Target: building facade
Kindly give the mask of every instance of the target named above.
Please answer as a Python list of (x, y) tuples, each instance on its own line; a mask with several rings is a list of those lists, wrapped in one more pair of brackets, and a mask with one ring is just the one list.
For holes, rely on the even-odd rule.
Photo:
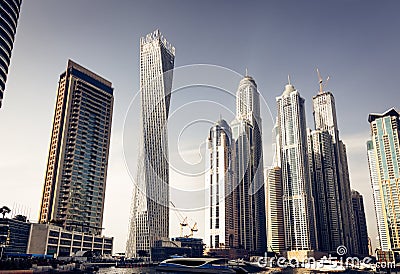
[[(339, 130), (337, 120), (335, 101), (333, 94), (331, 92), (323, 90), (322, 80), (320, 78), (320, 88), (318, 94), (313, 97), (313, 110), (315, 129), (320, 137), (317, 137), (316, 132), (314, 136), (324, 142), (330, 141), (331, 145), (314, 142), (314, 146), (317, 150), (314, 155), (318, 155), (318, 146), (325, 149), (324, 158), (317, 156), (313, 167), (316, 168), (313, 172), (315, 181), (314, 185), (324, 184), (329, 193), (330, 205), (324, 205), (328, 201), (322, 197), (316, 201), (319, 208), (329, 207), (336, 210), (338, 216), (331, 216), (326, 218), (318, 213), (319, 224), (318, 231), (324, 227), (330, 227), (330, 231), (329, 235), (330, 241), (326, 242), (326, 236), (322, 236), (320, 249), (323, 251), (335, 251), (338, 245), (345, 245), (350, 253), (354, 251), (358, 250), (355, 232), (354, 219), (351, 201), (351, 191), (347, 160), (346, 148), (339, 136)], [(329, 215), (336, 215), (331, 210)], [(324, 174), (317, 171), (324, 170)], [(340, 218), (338, 222), (336, 218)]]
[(233, 146), (232, 163), (234, 171), (234, 176), (233, 183), (235, 187), (237, 195), (238, 225), (238, 247), (246, 250), (252, 254), (258, 254), (263, 255), (266, 250), (266, 222), (265, 199), (265, 190), (263, 168), (262, 131), (260, 112), (259, 93), (254, 79), (247, 75), (240, 81), (236, 97), (237, 107), (235, 120), (231, 122)]
[(167, 123), (169, 112), (175, 54), (175, 49), (157, 30), (140, 39), (140, 87), (141, 109), (141, 137), (139, 152), (137, 180), (133, 193), (129, 234), (126, 249), (127, 257), (146, 257), (151, 259), (151, 249), (156, 241), (169, 236), (169, 171), (168, 154)]
[(281, 168), (283, 192), (283, 207), (285, 234), (285, 249), (288, 251), (304, 251), (315, 250), (317, 246), (314, 201), (309, 173), (307, 150), (307, 138), (304, 100), (294, 86), (289, 83), (285, 87), (283, 94), (276, 98), (278, 113), (277, 122), (279, 138)]
[(380, 191), (380, 185), (379, 181), (377, 161), (373, 143), (370, 139), (367, 143), (367, 153), (369, 168), (370, 179), (373, 192), (374, 203), (376, 220), (377, 220), (378, 235), (378, 248), (384, 251), (390, 251), (390, 241), (386, 221), (384, 217), (385, 215), (383, 211), (384, 207)]
[(94, 73), (70, 60), (69, 59), (66, 71), (60, 75), (48, 158), (40, 212), (39, 223), (46, 223), (55, 222), (68, 230), (73, 230), (101, 234), (102, 225), (108, 162), (113, 105), (113, 92), (112, 83)]
[(358, 245), (358, 249), (354, 252), (359, 255), (364, 257), (369, 255), (369, 240), (367, 230), (367, 226), (365, 214), (364, 204), (363, 197), (358, 191), (352, 190), (352, 204), (353, 214), (355, 218), (356, 233)]
[(1, 12), (0, 21), (0, 109), (1, 107), (5, 89), (6, 85), (7, 76), (9, 68), (11, 57), (12, 51), (14, 44), (15, 37), (20, 11), (22, 0), (2, 0), (0, 3), (0, 14)]
[(267, 168), (265, 170), (266, 190), (267, 218), (267, 250), (270, 251), (281, 254), (285, 251), (285, 239), (284, 226), (283, 203), (283, 199), (282, 201), (283, 193), (281, 173), (281, 169), (278, 165), (273, 167)]
[(31, 225), (29, 222), (12, 219), (4, 218), (0, 218), (0, 247), (5, 246), (3, 251), (5, 255), (10, 254), (14, 254), (19, 253), (23, 254), (27, 253), (28, 243), (30, 232)]
[[(368, 118), (371, 128), (371, 140), (372, 148), (368, 147), (371, 182), (373, 187), (379, 234), (381, 247), (383, 251), (389, 251), (400, 252), (400, 215), (399, 211), (400, 207), (400, 189), (398, 185), (400, 180), (400, 122), (399, 120), (400, 114), (393, 108), (381, 114), (370, 114)], [(379, 192), (377, 189), (379, 185)]]
[(28, 249), (28, 254), (36, 254), (51, 255), (56, 257), (61, 256), (71, 256), (79, 251), (91, 251), (97, 255), (112, 255), (113, 243), (113, 237), (106, 237), (89, 233), (74, 231), (69, 231), (57, 226), (54, 226), (50, 224), (31, 224), (31, 229), (29, 238)]
[(313, 189), (315, 205), (318, 242), (318, 247), (319, 251), (330, 252), (335, 252), (338, 246), (343, 245), (341, 215), (339, 199), (337, 176), (336, 177), (335, 157), (333, 148), (332, 137), (328, 131), (315, 130), (315, 131), (308, 130), (308, 154), (310, 173)]
[(233, 184), (232, 153), (232, 138), (231, 129), (227, 122), (222, 119), (215, 124), (210, 130), (207, 142), (208, 151), (207, 166), (208, 170), (206, 176), (206, 201), (210, 201), (205, 210), (205, 243), (208, 248), (233, 248), (238, 246), (238, 240), (237, 215), (238, 211), (236, 206), (237, 202), (237, 193)]

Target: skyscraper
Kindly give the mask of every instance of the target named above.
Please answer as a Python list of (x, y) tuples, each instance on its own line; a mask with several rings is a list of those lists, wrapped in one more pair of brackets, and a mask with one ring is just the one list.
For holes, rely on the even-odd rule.
[(231, 129), (225, 120), (221, 119), (211, 128), (207, 142), (208, 146), (208, 171), (206, 175), (206, 188), (208, 189), (206, 198), (210, 204), (206, 207), (205, 218), (205, 242), (207, 247), (212, 248), (233, 248), (238, 246), (237, 212), (236, 199), (236, 194), (233, 183), (232, 156), (232, 143)]
[[(324, 251), (335, 251), (338, 245), (345, 245), (350, 252), (358, 249), (357, 244), (351, 200), (351, 191), (347, 160), (346, 149), (345, 145), (339, 137), (339, 133), (334, 96), (331, 92), (323, 90), (323, 81), (319, 75), (319, 93), (313, 97), (313, 112), (316, 132), (318, 132), (319, 138), (315, 132), (314, 148), (317, 162), (314, 165), (314, 180), (318, 180), (313, 185), (325, 184), (329, 193), (329, 213), (326, 218), (319, 211), (318, 218), (318, 222), (322, 227), (318, 227), (318, 231), (323, 230), (323, 227), (330, 227), (330, 232), (329, 234), (331, 239), (329, 243), (322, 239), (320, 243), (320, 249)], [(328, 200), (324, 200), (320, 192), (316, 201), (321, 209)], [(319, 155), (318, 146), (325, 150), (324, 155)], [(338, 213), (336, 217), (333, 211), (335, 207)], [(322, 170), (324, 174), (322, 177), (318, 170)], [(336, 218), (340, 218), (339, 222)]]
[(284, 220), (283, 209), (283, 203), (282, 198), (283, 194), (281, 174), (281, 168), (277, 166), (265, 168), (266, 184), (266, 189), (267, 217), (267, 247), (268, 251), (270, 251), (281, 254), (284, 252), (285, 248)]
[(247, 250), (251, 253), (262, 255), (266, 250), (266, 225), (265, 196), (263, 166), (262, 133), (260, 110), (259, 95), (255, 81), (252, 77), (246, 75), (239, 83), (236, 99), (236, 119), (231, 123), (233, 144), (233, 153), (232, 159), (234, 171), (234, 185), (236, 186), (238, 198), (238, 213), (239, 247)]
[(286, 251), (292, 251), (303, 250), (305, 251), (317, 249), (314, 201), (309, 173), (307, 153), (307, 139), (304, 100), (294, 86), (289, 83), (285, 87), (283, 94), (276, 98), (278, 111), (278, 116), (277, 120), (279, 136), (280, 152), (283, 192), (283, 204)]
[(137, 182), (133, 192), (132, 208), (129, 233), (126, 251), (127, 257), (147, 257), (151, 259), (151, 250), (156, 241), (169, 236), (169, 171), (168, 154), (167, 123), (169, 111), (175, 54), (175, 49), (157, 30), (140, 39), (140, 87), (141, 109), (141, 139), (138, 166)]
[(0, 3), (0, 11), (1, 15), (0, 20), (0, 81), (0, 108), (1, 108), (7, 77), (15, 37), (17, 25), (19, 17), (22, 0), (2, 0)]
[(355, 251), (356, 254), (363, 256), (369, 256), (369, 243), (367, 229), (366, 219), (365, 214), (363, 197), (358, 191), (352, 190), (352, 203), (353, 207), (352, 207), (354, 215), (356, 231), (357, 240), (358, 244), (358, 250)]
[(343, 244), (342, 229), (337, 177), (335, 163), (335, 156), (333, 147), (332, 138), (328, 131), (315, 130), (315, 131), (308, 130), (308, 151), (310, 174), (312, 182), (315, 204), (317, 232), (319, 245), (318, 246), (320, 251), (328, 252), (332, 252), (336, 251), (337, 247)]
[(113, 92), (112, 83), (70, 60), (65, 71), (60, 76), (51, 137), (39, 222), (44, 223), (55, 221), (62, 224), (67, 229), (100, 234), (102, 227), (110, 139), (113, 105)]
[(393, 108), (381, 114), (370, 114), (368, 118), (371, 128), (371, 141), (368, 146), (368, 151), (371, 180), (374, 192), (375, 207), (378, 221), (378, 228), (381, 246), (382, 250), (387, 251), (391, 250), (396, 252), (400, 252), (400, 216), (399, 212), (400, 204), (400, 190), (399, 186), (400, 176), (400, 122), (399, 120), (400, 114)]
[(386, 221), (384, 217), (385, 216), (384, 211), (384, 207), (380, 191), (380, 182), (378, 172), (377, 160), (375, 154), (373, 142), (370, 139), (367, 143), (367, 153), (369, 168), (370, 179), (373, 192), (374, 203), (375, 209), (375, 215), (376, 217), (379, 237), (379, 243), (378, 247), (384, 251), (390, 251), (390, 243)]

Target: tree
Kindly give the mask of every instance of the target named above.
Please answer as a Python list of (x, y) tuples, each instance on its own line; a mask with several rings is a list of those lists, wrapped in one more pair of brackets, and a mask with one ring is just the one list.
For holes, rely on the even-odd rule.
[(11, 212), (11, 209), (9, 207), (5, 206), (4, 206), (0, 208), (0, 214), (4, 215), (3, 216), (3, 220), (5, 217), (5, 215)]

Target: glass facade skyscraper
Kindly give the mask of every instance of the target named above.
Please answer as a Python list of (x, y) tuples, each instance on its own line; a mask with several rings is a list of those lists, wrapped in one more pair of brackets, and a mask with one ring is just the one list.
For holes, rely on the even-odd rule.
[(56, 222), (66, 229), (101, 234), (108, 162), (113, 106), (113, 89), (111, 83), (98, 75), (70, 60), (69, 59), (66, 71), (61, 74), (59, 80), (48, 159), (42, 198), (39, 222), (43, 223)]
[(126, 257), (145, 257), (151, 259), (151, 253), (156, 241), (169, 236), (169, 173), (167, 123), (169, 112), (175, 54), (175, 49), (157, 30), (140, 39), (140, 88), (141, 110), (141, 137), (139, 152), (137, 180), (133, 193), (129, 234), (126, 249)]
[(20, 11), (22, 0), (2, 0), (0, 3), (0, 61), (0, 107), (1, 109), (3, 97), (5, 89), (8, 71), (16, 32)]
[(380, 242), (382, 250), (386, 251), (390, 250), (400, 252), (400, 190), (399, 186), (400, 178), (400, 122), (399, 120), (400, 114), (393, 108), (381, 114), (370, 114), (368, 118), (371, 128), (371, 142), (368, 143), (368, 152), (370, 169), (371, 181), (373, 187)]

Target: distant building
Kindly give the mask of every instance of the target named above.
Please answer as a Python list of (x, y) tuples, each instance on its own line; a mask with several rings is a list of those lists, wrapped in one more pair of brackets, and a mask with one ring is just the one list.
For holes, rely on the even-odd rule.
[(114, 101), (112, 83), (74, 62), (69, 60), (65, 71), (60, 76), (49, 151), (39, 219), (39, 223), (45, 223), (56, 222), (68, 230), (71, 230), (101, 234), (102, 226), (108, 162), (113, 106)]
[(306, 123), (305, 110), (305, 100), (301, 97), (299, 92), (288, 82), (281, 96), (276, 98), (278, 111), (277, 124), (277, 128), (279, 136), (280, 155), (283, 193), (283, 212), (284, 216), (285, 248), (291, 256), (301, 257), (308, 256), (310, 251), (317, 249), (317, 243), (314, 202), (308, 164)]
[(225, 120), (221, 119), (212, 126), (210, 130), (207, 142), (208, 146), (207, 161), (207, 173), (205, 177), (206, 185), (206, 199), (209, 203), (205, 210), (205, 243), (208, 248), (236, 248), (238, 245), (238, 218), (237, 197), (233, 182), (232, 151), (232, 139), (231, 128)]
[(196, 257), (203, 257), (203, 247), (204, 245), (202, 239), (196, 238), (192, 238), (178, 237), (176, 238), (172, 238), (171, 240), (167, 238), (159, 240), (157, 240), (152, 248), (152, 258), (153, 262), (160, 262), (173, 256)]
[(71, 256), (80, 251), (91, 251), (95, 254), (100, 255), (112, 255), (113, 245), (113, 237), (108, 237), (91, 234), (75, 231), (68, 231), (62, 228), (48, 224), (32, 224), (31, 229), (27, 253), (32, 254), (52, 255), (56, 257), (61, 256)]
[(363, 196), (358, 192), (352, 189), (352, 198), (353, 212), (355, 221), (356, 233), (358, 245), (358, 249), (353, 252), (361, 256), (369, 256), (369, 240), (367, 230), (367, 226), (365, 214)]
[(28, 242), (29, 238), (31, 225), (30, 223), (13, 219), (4, 218), (0, 218), (0, 246), (4, 246), (4, 254), (11, 254), (20, 253), (24, 254), (27, 253)]
[(146, 257), (152, 260), (151, 250), (156, 241), (169, 237), (169, 170), (167, 124), (169, 113), (175, 55), (175, 49), (162, 35), (158, 29), (140, 39), (140, 83), (141, 117), (140, 141), (137, 178), (137, 185), (134, 186), (128, 239), (126, 247), (126, 254), (127, 258), (138, 257)]
[(6, 85), (7, 76), (10, 64), (11, 57), (18, 22), (19, 18), (22, 0), (2, 0), (0, 3), (0, 11), (1, 15), (0, 20), (0, 78), (0, 107), (1, 109), (3, 97)]
[(400, 204), (399, 190), (400, 172), (400, 122), (399, 120), (400, 114), (393, 108), (381, 114), (375, 113), (369, 114), (368, 120), (371, 127), (371, 142), (367, 143), (371, 180), (374, 192), (375, 207), (378, 221), (378, 229), (380, 238), (380, 242), (382, 251), (389, 251), (400, 252), (400, 216), (399, 212)]

